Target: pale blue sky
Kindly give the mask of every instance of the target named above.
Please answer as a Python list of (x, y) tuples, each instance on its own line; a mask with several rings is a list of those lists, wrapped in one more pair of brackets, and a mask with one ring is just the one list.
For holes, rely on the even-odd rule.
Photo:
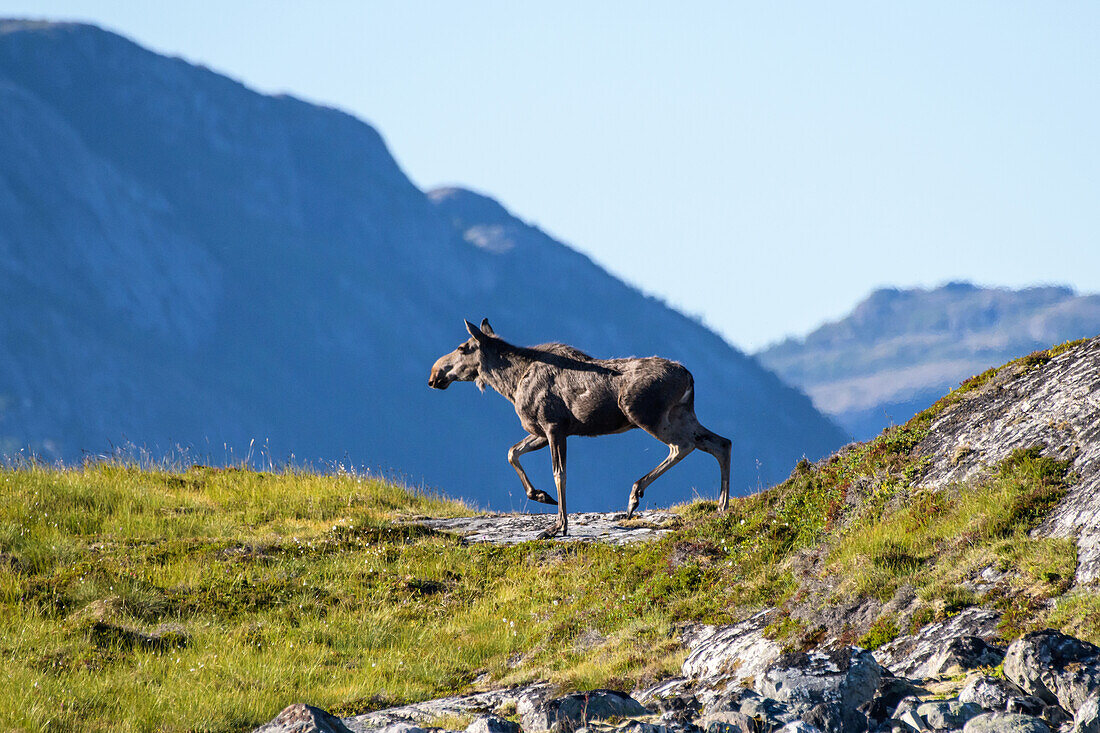
[(931, 285), (956, 278), (1012, 286), (1043, 282), (1070, 283), (1085, 292), (1100, 291), (1100, 6), (1082, 2), (802, 3), (476, 2), (209, 2), (165, 3), (64, 0), (0, 1), (0, 15), (90, 20), (158, 50), (200, 62), (266, 92), (283, 91), (350, 111), (378, 127), (402, 167), (420, 187), (456, 183), (490, 193), (522, 217), (576, 247), (628, 281), (703, 319), (740, 347), (751, 349), (841, 315), (876, 285)]

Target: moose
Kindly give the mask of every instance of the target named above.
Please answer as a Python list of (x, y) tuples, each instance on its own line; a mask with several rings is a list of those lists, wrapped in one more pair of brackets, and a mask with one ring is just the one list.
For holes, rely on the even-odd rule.
[[(509, 448), (507, 459), (516, 471), (529, 499), (558, 507), (557, 523), (538, 535), (539, 540), (568, 534), (566, 503), (566, 437), (616, 434), (639, 427), (669, 447), (669, 454), (659, 465), (636, 481), (630, 491), (627, 518), (632, 517), (647, 487), (696, 448), (715, 456), (722, 471), (718, 507), (722, 512), (728, 508), (731, 441), (701, 426), (694, 412), (694, 376), (681, 364), (658, 357), (597, 359), (575, 348), (557, 342), (530, 347), (515, 346), (499, 338), (486, 318), (478, 328), (468, 321), (464, 322), (470, 338), (436, 361), (429, 374), (429, 387), (444, 390), (454, 381), (473, 381), (482, 391), (489, 385), (512, 403), (528, 436)], [(519, 456), (549, 446), (558, 500), (533, 486), (519, 461)]]

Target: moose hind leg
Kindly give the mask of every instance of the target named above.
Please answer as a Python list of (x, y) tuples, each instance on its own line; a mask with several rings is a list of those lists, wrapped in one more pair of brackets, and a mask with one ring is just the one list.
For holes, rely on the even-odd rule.
[(694, 450), (694, 446), (690, 444), (669, 443), (670, 452), (668, 456), (652, 470), (633, 484), (629, 500), (627, 518), (631, 518), (641, 499), (647, 487), (664, 473)]
[(550, 433), (548, 437), (551, 454), (553, 472), (558, 495), (558, 519), (556, 523), (546, 530), (538, 535), (538, 539), (548, 539), (560, 533), (563, 537), (567, 536), (568, 530), (566, 503), (566, 436)]
[(544, 491), (535, 489), (525, 472), (518, 459), (521, 455), (544, 448), (548, 445), (548, 440), (543, 436), (529, 435), (511, 447), (508, 452), (508, 461), (516, 471), (523, 485), (528, 498), (537, 502), (552, 505), (557, 505), (557, 501)]
[(696, 447), (714, 456), (719, 463), (721, 474), (721, 480), (718, 505), (718, 510), (723, 512), (728, 509), (729, 501), (730, 466), (731, 462), (732, 444), (730, 440), (701, 427), (700, 432), (695, 441)]

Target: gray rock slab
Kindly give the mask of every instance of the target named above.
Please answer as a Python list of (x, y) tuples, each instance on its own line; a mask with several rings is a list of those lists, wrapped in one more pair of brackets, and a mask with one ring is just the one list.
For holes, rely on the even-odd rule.
[[(677, 515), (657, 510), (635, 512), (634, 518), (626, 524), (626, 512), (569, 513), (569, 536), (555, 537), (554, 542), (602, 542), (614, 545), (654, 541), (671, 531), (671, 525), (677, 521)], [(552, 525), (556, 519), (556, 513), (536, 514), (491, 514), (472, 517), (418, 520), (414, 523), (433, 529), (461, 534), (468, 542), (508, 545), (534, 540), (538, 534)]]
[(1032, 716), (1014, 713), (998, 712), (989, 712), (977, 716), (968, 721), (963, 729), (964, 733), (1051, 733), (1049, 726), (1040, 719)]
[(916, 708), (916, 712), (932, 729), (943, 730), (955, 730), (963, 728), (968, 720), (986, 712), (981, 706), (972, 702), (962, 702), (958, 700), (944, 700), (923, 703)]
[(1078, 709), (1073, 722), (1072, 733), (1100, 733), (1100, 693), (1095, 693), (1085, 700)]
[(571, 733), (589, 722), (652, 715), (650, 711), (629, 695), (615, 690), (598, 689), (569, 695), (522, 706), (519, 710), (524, 731), (531, 733), (550, 730), (556, 733)]
[(302, 703), (297, 703), (287, 707), (268, 723), (255, 729), (253, 733), (351, 733), (341, 719), (321, 709)]
[(525, 706), (534, 706), (547, 695), (548, 684), (538, 684), (508, 689), (496, 690), (468, 695), (448, 697), (380, 710), (345, 719), (344, 724), (354, 733), (364, 733), (399, 724), (423, 725), (439, 717), (468, 715), (479, 716), (490, 715), (503, 706), (514, 707), (518, 710)]
[(755, 733), (756, 725), (753, 718), (741, 712), (729, 711), (724, 711), (705, 716), (697, 724), (708, 733)]
[(819, 649), (806, 653), (800, 652), (784, 654), (765, 671), (764, 675), (756, 680), (755, 689), (760, 694), (787, 704), (795, 713), (802, 713), (819, 704), (835, 702), (846, 710), (854, 710), (872, 699), (881, 681), (882, 669), (870, 652), (856, 647), (842, 647), (831, 649)]
[(1007, 373), (944, 410), (934, 421), (927, 437), (918, 445), (917, 452), (933, 461), (920, 483), (941, 488), (977, 476), (1008, 456), (1013, 450), (1043, 443), (1046, 454), (1070, 460), (1079, 479), (1037, 531), (1039, 535), (1078, 539), (1078, 565), (1075, 578), (1080, 585), (1100, 579), (1100, 338), (1094, 338), (1058, 355), (1048, 363), (1011, 379)]
[(465, 729), (465, 733), (520, 733), (521, 729), (517, 723), (494, 715), (480, 717), (474, 721)]
[(978, 704), (987, 711), (1005, 711), (1008, 699), (1025, 694), (1015, 684), (1005, 679), (983, 675), (975, 675), (968, 679), (959, 693), (958, 699), (962, 702), (966, 702)]
[(717, 700), (729, 690), (736, 690), (748, 681), (757, 678), (783, 654), (781, 645), (765, 637), (763, 631), (775, 614), (774, 608), (761, 612), (738, 624), (720, 626), (700, 625), (690, 627), (683, 635), (682, 642), (688, 651), (679, 677), (664, 681), (635, 694), (644, 705), (659, 706), (660, 700), (688, 693), (693, 694), (702, 705), (704, 712), (711, 712)]
[(1049, 704), (1057, 704), (1073, 716), (1089, 697), (1100, 690), (1100, 649), (1094, 645), (1059, 632), (1048, 629), (1027, 634), (1010, 645), (1004, 664), (1005, 676), (1026, 692)]
[(884, 645), (874, 652), (875, 657), (881, 665), (897, 676), (915, 679), (923, 679), (935, 676), (943, 668), (951, 664), (951, 642), (962, 637), (976, 637), (982, 641), (996, 639), (999, 633), (997, 626), (1000, 616), (1000, 612), (982, 608), (969, 608), (946, 620), (926, 625), (915, 634), (902, 636)]

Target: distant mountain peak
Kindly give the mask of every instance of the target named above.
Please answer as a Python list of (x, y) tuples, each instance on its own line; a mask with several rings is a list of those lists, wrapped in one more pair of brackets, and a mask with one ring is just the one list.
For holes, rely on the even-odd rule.
[(1078, 296), (1073, 288), (1062, 285), (1040, 285), (1018, 289), (980, 286), (969, 282), (954, 281), (932, 288), (881, 288), (873, 291), (844, 318), (823, 325), (801, 339), (788, 339), (757, 354), (761, 362), (813, 396), (816, 406), (834, 417), (858, 439), (867, 439), (891, 422), (900, 423), (960, 381), (987, 368), (1056, 343), (1100, 333), (1100, 296)]

